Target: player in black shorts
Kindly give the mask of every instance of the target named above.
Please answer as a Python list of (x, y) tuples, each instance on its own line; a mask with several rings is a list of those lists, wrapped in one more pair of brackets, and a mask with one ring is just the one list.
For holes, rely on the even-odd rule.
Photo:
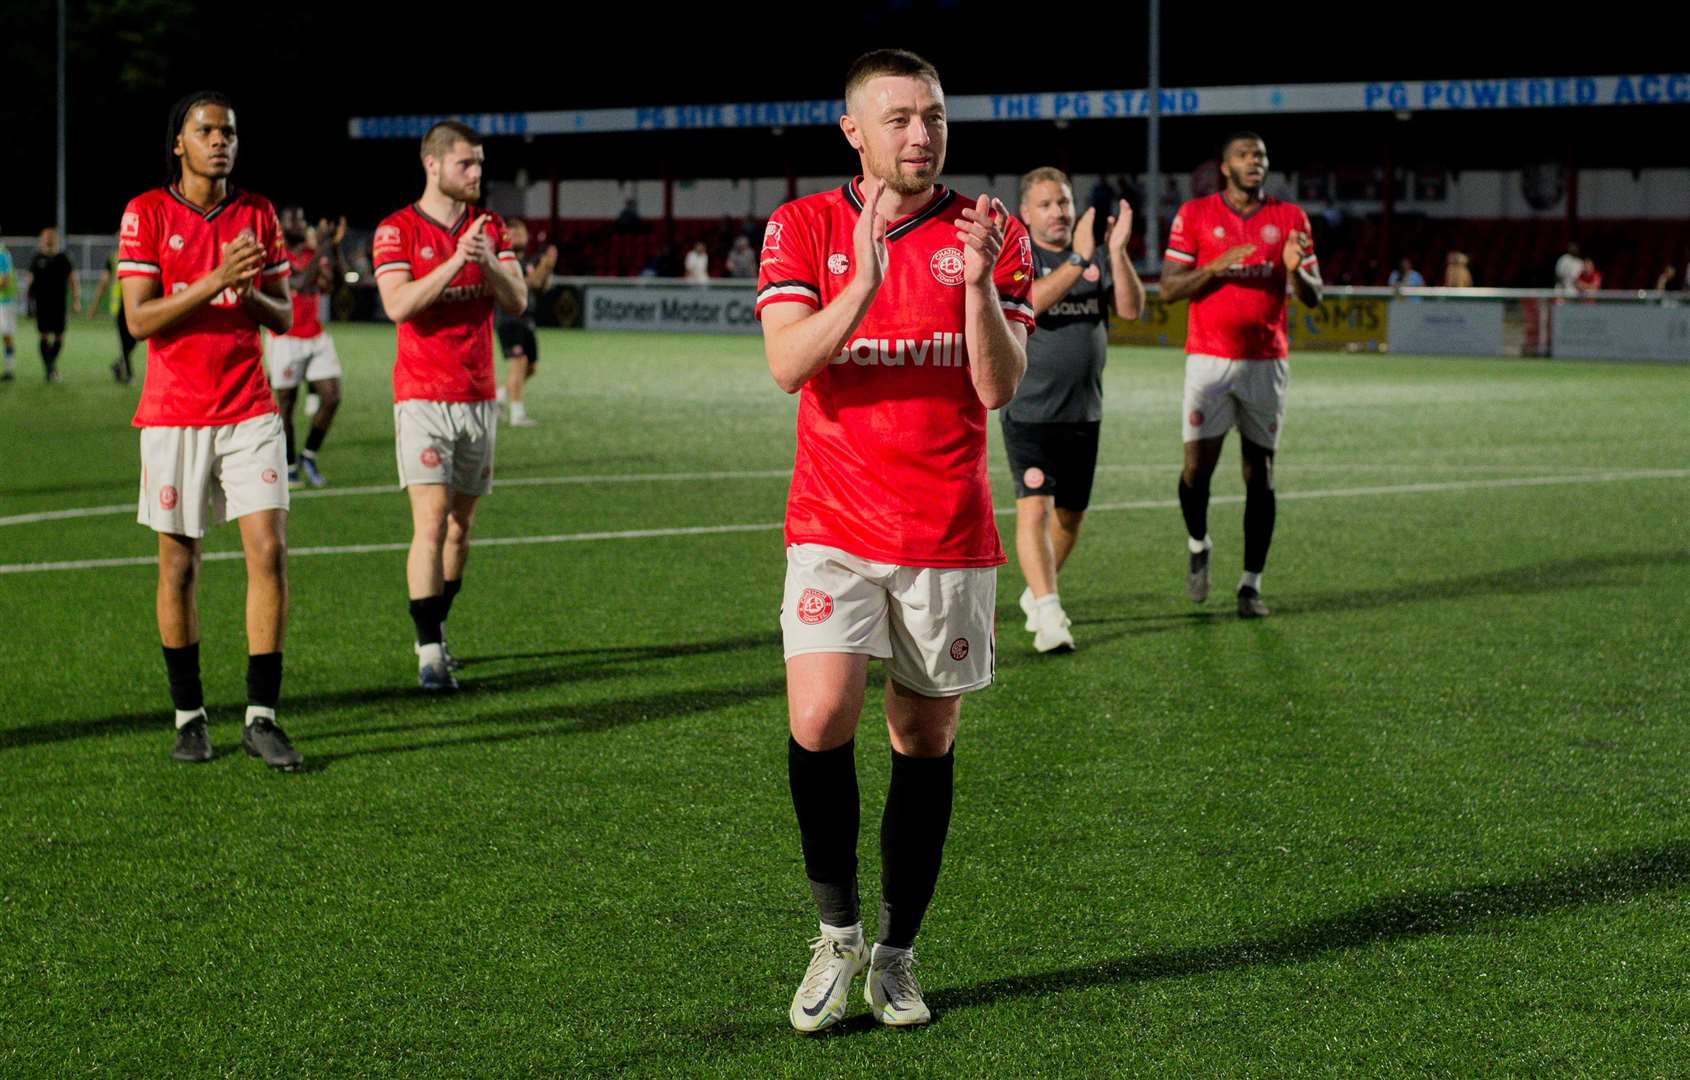
[(1107, 352), (1108, 301), (1123, 319), (1138, 319), (1143, 307), (1144, 289), (1127, 255), (1133, 213), (1123, 199), (1117, 215), (1109, 219), (1104, 253), (1097, 252), (1094, 210), (1089, 209), (1076, 221), (1072, 188), (1065, 173), (1046, 166), (1027, 173), (1020, 181), (1020, 215), (1032, 238), (1035, 276), (1030, 298), (1037, 317), (1037, 332), (1028, 339), (1028, 371), (1011, 403), (1000, 414), (1016, 498), (1016, 552), (1027, 586), (1019, 602), (1039, 653), (1072, 651), (1075, 643), (1057, 589), (1057, 575), (1073, 550), (1091, 496), (1102, 413), (1102, 374)]
[(527, 380), (535, 374), (539, 357), (533, 316), (535, 291), (545, 289), (558, 255), (556, 246), (548, 246), (538, 259), (530, 261), (526, 258), (528, 236), (525, 223), (519, 218), (513, 218), (508, 224), (513, 249), (523, 258), (524, 276), (529, 292), (529, 304), (523, 315), (518, 317), (509, 316), (498, 310), (496, 327), (502, 355), (509, 361), (506, 386), (503, 392), (510, 406), (510, 425), (514, 427), (533, 427), (536, 422), (527, 415), (523, 395)]
[(61, 249), (57, 230), (50, 227), (41, 231), (38, 250), (31, 262), (28, 289), (28, 298), (34, 312), (46, 376), (49, 381), (58, 382), (57, 359), (63, 347), (69, 307), (80, 308), (80, 290), (73, 263)]
[(115, 249), (108, 259), (95, 290), (88, 302), (85, 314), (90, 319), (97, 317), (101, 300), (110, 289), (109, 309), (115, 320), (120, 354), (110, 367), (115, 380), (126, 385), (133, 381), (131, 357), (137, 341), (129, 330), (122, 306), (122, 292), (116, 276), (117, 255)]

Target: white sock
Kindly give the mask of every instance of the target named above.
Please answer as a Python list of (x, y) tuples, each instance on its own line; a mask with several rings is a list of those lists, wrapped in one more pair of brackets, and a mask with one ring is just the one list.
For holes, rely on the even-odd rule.
[(1047, 610), (1051, 608), (1060, 608), (1059, 593), (1053, 592), (1041, 597), (1036, 598), (1035, 603), (1035, 608), (1039, 610)]
[(871, 964), (875, 966), (882, 966), (881, 960), (892, 958), (901, 954), (906, 955), (911, 953), (914, 949), (902, 949), (879, 943), (875, 943), (871, 953)]
[(175, 710), (175, 727), (179, 730), (195, 719), (206, 717), (206, 711), (202, 708), (195, 710)]
[(1253, 589), (1259, 593), (1261, 574), (1246, 572), (1242, 574), (1239, 587), (1241, 590), (1245, 588)]
[(249, 705), (246, 711), (245, 722), (246, 726), (250, 726), (256, 721), (261, 718), (274, 723), (276, 714), (274, 709), (256, 705)]
[(417, 653), (419, 660), (419, 667), (423, 667), (444, 664), (443, 645), (439, 643), (418, 645)]
[(526, 419), (527, 415), (524, 403), (519, 401), (511, 403), (510, 408), (512, 422), (516, 421)]
[(1212, 542), (1207, 535), (1200, 541), (1188, 537), (1188, 548), (1190, 553), (1195, 554), (1203, 553), (1212, 549)]
[(863, 940), (863, 926), (858, 922), (849, 927), (834, 927), (822, 922), (818, 924), (823, 935), (851, 947), (859, 947)]
[(508, 399), (508, 394), (507, 389), (501, 386), (496, 390), (496, 401), (503, 405)]

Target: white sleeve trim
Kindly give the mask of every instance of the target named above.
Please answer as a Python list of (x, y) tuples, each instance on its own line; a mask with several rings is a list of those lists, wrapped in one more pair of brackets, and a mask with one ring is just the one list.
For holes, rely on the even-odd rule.
[(1188, 254), (1170, 248), (1165, 251), (1164, 259), (1171, 258), (1177, 261), (1188, 263), (1195, 264), (1196, 260), (1196, 256)]
[(377, 277), (390, 271), (401, 270), (408, 272), (411, 270), (411, 264), (407, 261), (397, 261), (384, 264), (376, 268), (374, 272)]

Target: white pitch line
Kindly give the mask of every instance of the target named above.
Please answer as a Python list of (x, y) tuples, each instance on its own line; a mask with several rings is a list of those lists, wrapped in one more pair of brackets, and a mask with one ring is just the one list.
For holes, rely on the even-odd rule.
[[(791, 468), (782, 469), (578, 475), (498, 479), (496, 487), (532, 487), (659, 482), (700, 482), (748, 479), (789, 479)], [(0, 527), (136, 513), (136, 504), (132, 502), (37, 512), (0, 517)], [(1473, 471), (1476, 467), (1464, 464), (1422, 465), (1401, 462), (1388, 464), (1335, 463), (1331, 464), (1301, 463), (1280, 467), (1280, 474), (1312, 472), (1374, 472), (1454, 470)], [(301, 490), (291, 493), (294, 500), (397, 494), (401, 489), (396, 484), (388, 484)], [(1098, 464), (1097, 472), (1163, 473), (1177, 471), (1177, 464)], [(1476, 468), (1514, 472), (1545, 472), (1568, 467), (1540, 465), (1507, 465)], [(1583, 472), (1598, 473), (1602, 469), (1586, 468)]]
[[(1690, 469), (1668, 470), (1626, 470), (1587, 474), (1370, 486), (1301, 491), (1279, 491), (1280, 500), (1307, 500), (1456, 492), (1476, 490), (1671, 479), (1690, 479)], [(475, 539), (475, 547), (514, 546), (778, 531), (783, 523), (775, 522), (589, 532)], [(156, 565), (156, 556), (35, 563), (0, 564), (0, 574), (82, 570)], [(303, 547), (289, 550), (289, 558), (399, 552), (409, 550), (409, 542)], [(1097, 504), (1091, 505), (1090, 512), (1167, 509), (1179, 506), (1175, 498)], [(204, 552), (203, 561), (223, 561), (243, 559), (243, 551)], [(1242, 494), (1213, 498), (1215, 504), (1236, 504), (1244, 501)], [(1015, 507), (1009, 506), (995, 510), (999, 517), (1014, 515)]]

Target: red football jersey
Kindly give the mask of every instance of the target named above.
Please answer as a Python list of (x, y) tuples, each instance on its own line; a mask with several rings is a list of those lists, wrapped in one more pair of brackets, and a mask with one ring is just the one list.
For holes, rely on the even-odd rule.
[[(170, 327), (149, 336), (145, 381), (133, 422), (135, 427), (226, 426), (277, 410), (263, 367), (259, 323), (243, 309), (233, 290), (227, 290)], [(276, 213), (268, 200), (253, 193), (234, 191), (209, 211), (194, 205), (172, 188), (158, 188), (138, 196), (127, 204), (120, 227), (117, 278), (146, 277), (159, 281), (164, 296), (181, 291), (222, 264), (221, 247), (244, 232), (253, 236), (266, 252), (265, 265), (254, 287), (289, 276), (289, 267)]]
[[(986, 410), (972, 384), (965, 331), (964, 255), (953, 223), (975, 202), (940, 186), (926, 208), (887, 225), (888, 269), (870, 309), (830, 366), (803, 384), (797, 418), (797, 451), (785, 522), (786, 542), (826, 544), (870, 560), (922, 567), (983, 567), (1005, 562), (994, 518), (987, 471)], [(759, 317), (770, 303), (795, 302), (816, 310), (831, 302), (852, 279), (853, 230), (863, 204), (858, 180), (841, 188), (787, 203), (775, 212), (765, 231), (756, 308)], [(994, 278), (1005, 317), (1033, 331), (1031, 247), (1025, 228), (1011, 216)]]
[[(1283, 259), (1284, 244), (1294, 230), (1313, 236), (1308, 217), (1298, 206), (1270, 197), (1248, 215), (1240, 215), (1219, 193), (1186, 202), (1173, 220), (1164, 259), (1181, 268), (1204, 265), (1235, 246), (1254, 243), (1256, 249), (1237, 266), (1214, 279), (1190, 300), (1186, 353), (1236, 360), (1265, 360), (1286, 358), (1288, 351), (1285, 311), (1288, 275)], [(1319, 268), (1312, 248), (1302, 264), (1317, 273)]]
[(286, 336), (301, 338), (315, 338), (323, 333), (319, 305), (321, 294), (318, 276), (312, 266), (316, 253), (310, 247), (287, 251), (290, 273), (290, 287), (293, 305), (293, 323)]
[[(395, 401), (416, 400), (460, 402), (489, 400), (495, 397), (492, 319), (495, 303), (479, 265), (466, 263), (435, 302), (397, 328), (397, 351), (394, 372)], [(454, 224), (437, 222), (414, 204), (384, 218), (375, 233), (371, 252), (375, 276), (402, 271), (415, 281), (451, 257), (467, 228), (485, 229), (500, 260), (519, 266), (506, 225), (498, 215), (467, 205)]]

